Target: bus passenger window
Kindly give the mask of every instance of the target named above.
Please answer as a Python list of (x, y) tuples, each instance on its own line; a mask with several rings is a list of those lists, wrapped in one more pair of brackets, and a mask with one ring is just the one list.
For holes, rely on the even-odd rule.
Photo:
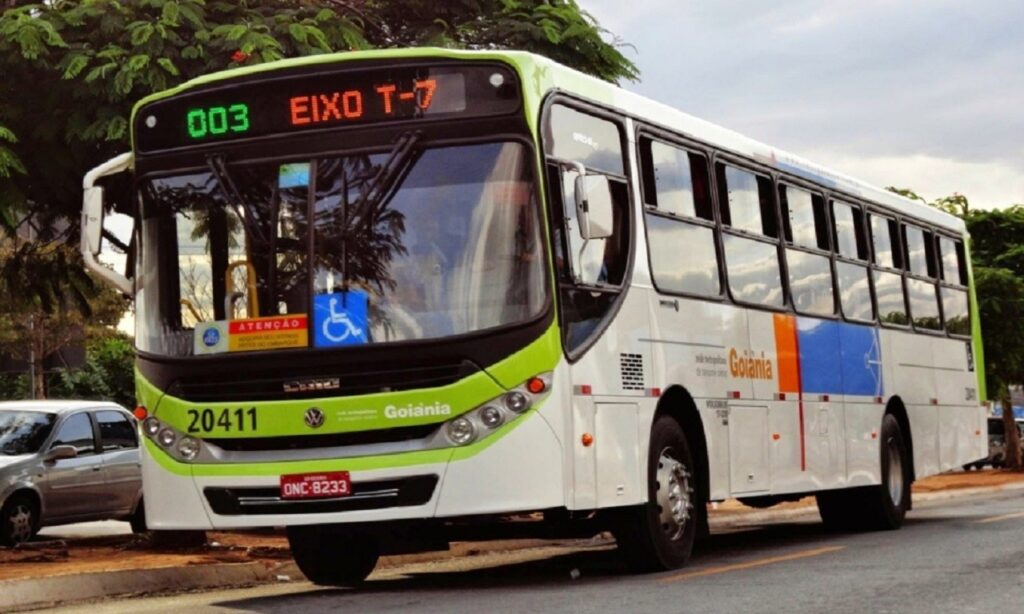
[(915, 327), (931, 330), (941, 330), (942, 326), (937, 299), (936, 287), (933, 283), (912, 278), (907, 278), (907, 292), (913, 324)]
[(946, 331), (951, 335), (970, 336), (971, 332), (971, 326), (968, 296), (965, 291), (952, 288), (942, 287), (941, 292)]
[(641, 161), (644, 184), (645, 202), (660, 212), (682, 217), (697, 218), (712, 221), (713, 216), (708, 183), (707, 161), (703, 156), (659, 142), (645, 139), (642, 144)]
[(798, 188), (780, 185), (779, 191), (785, 238), (789, 243), (802, 247), (826, 250), (830, 249), (825, 213), (824, 200), (819, 196)]
[(967, 285), (966, 267), (964, 265), (964, 251), (962, 243), (945, 237), (940, 237), (939, 242), (939, 247), (942, 270), (942, 279), (947, 283), (965, 286)]
[(869, 259), (868, 254), (867, 243), (864, 236), (862, 222), (862, 213), (859, 208), (837, 201), (832, 201), (832, 210), (835, 227), (835, 240), (837, 255), (847, 258), (864, 261)]
[(835, 306), (830, 259), (826, 256), (789, 248), (787, 252), (787, 259), (790, 287), (794, 307), (798, 312), (813, 315), (834, 315)]
[(646, 217), (652, 273), (656, 287), (662, 292), (695, 294), (716, 297), (721, 295), (721, 288), (713, 228), (650, 214)]
[(777, 237), (777, 219), (774, 212), (771, 179), (730, 166), (719, 164), (717, 170), (719, 185), (722, 223), (732, 229), (773, 238)]
[(895, 221), (871, 213), (869, 217), (874, 255), (874, 263), (879, 266), (894, 269), (901, 268), (902, 264), (896, 247), (895, 234)]
[(883, 323), (901, 326), (905, 326), (909, 324), (903, 290), (903, 281), (900, 275), (883, 271), (874, 271), (874, 282), (879, 318)]
[(935, 268), (932, 262), (933, 251), (928, 246), (931, 235), (918, 228), (909, 225), (904, 227), (908, 267), (910, 272), (915, 275), (932, 278), (936, 277)]
[(869, 280), (868, 267), (841, 261), (836, 261), (836, 267), (837, 279), (840, 297), (840, 302), (843, 314), (847, 319), (868, 322), (873, 321), (874, 317)]
[(784, 306), (785, 302), (781, 278), (777, 246), (771, 243), (723, 233), (723, 244), (730, 289), (735, 300), (745, 303), (778, 308)]

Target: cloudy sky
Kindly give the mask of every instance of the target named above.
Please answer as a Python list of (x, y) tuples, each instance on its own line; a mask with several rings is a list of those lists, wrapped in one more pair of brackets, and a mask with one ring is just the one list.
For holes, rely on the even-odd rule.
[(713, 122), (881, 186), (911, 187), (930, 200), (959, 191), (967, 195), (975, 207), (997, 207), (1024, 201), (1024, 0), (594, 0), (578, 0), (602, 25), (635, 47), (624, 51), (642, 70), (642, 80), (625, 87)]

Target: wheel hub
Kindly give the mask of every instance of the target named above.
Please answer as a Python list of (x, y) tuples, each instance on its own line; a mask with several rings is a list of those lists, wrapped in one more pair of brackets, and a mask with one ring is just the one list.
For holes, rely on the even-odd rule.
[(20, 543), (28, 541), (32, 537), (33, 517), (32, 512), (30, 508), (23, 504), (18, 504), (7, 519), (10, 524), (10, 536), (15, 543)]
[(660, 454), (656, 477), (658, 486), (656, 499), (660, 514), (659, 521), (662, 528), (670, 540), (677, 540), (682, 536), (690, 519), (693, 508), (693, 490), (689, 473), (684, 465), (673, 457), (671, 449), (667, 448)]

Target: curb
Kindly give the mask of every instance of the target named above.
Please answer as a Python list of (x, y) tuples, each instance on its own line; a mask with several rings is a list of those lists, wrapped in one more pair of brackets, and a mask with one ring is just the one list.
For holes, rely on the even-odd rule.
[(181, 591), (251, 585), (268, 582), (276, 578), (259, 562), (241, 563), (202, 565), (136, 570), (126, 570), (67, 575), (33, 579), (0, 581), (0, 611), (14, 611), (129, 594), (168, 591)]

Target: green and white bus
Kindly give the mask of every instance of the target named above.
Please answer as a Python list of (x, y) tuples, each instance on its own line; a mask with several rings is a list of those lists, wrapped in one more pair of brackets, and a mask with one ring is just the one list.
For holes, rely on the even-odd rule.
[[(641, 570), (685, 565), (696, 538), (707, 531), (707, 503), (733, 497), (759, 507), (816, 493), (824, 522), (842, 528), (898, 528), (909, 506), (912, 480), (972, 462), (987, 455), (981, 347), (963, 222), (528, 53), (415, 49), (323, 55), (210, 74), (139, 102), (132, 117), (132, 151), (91, 171), (84, 180), (83, 255), (95, 272), (134, 298), (146, 516), (154, 530), (198, 530), (285, 526), (299, 567), (316, 584), (353, 585), (368, 576), (380, 555), (446, 548), (451, 540), (505, 535), (583, 535), (611, 529), (630, 564)], [(100, 264), (105, 178), (129, 172), (135, 221), (129, 277)]]

